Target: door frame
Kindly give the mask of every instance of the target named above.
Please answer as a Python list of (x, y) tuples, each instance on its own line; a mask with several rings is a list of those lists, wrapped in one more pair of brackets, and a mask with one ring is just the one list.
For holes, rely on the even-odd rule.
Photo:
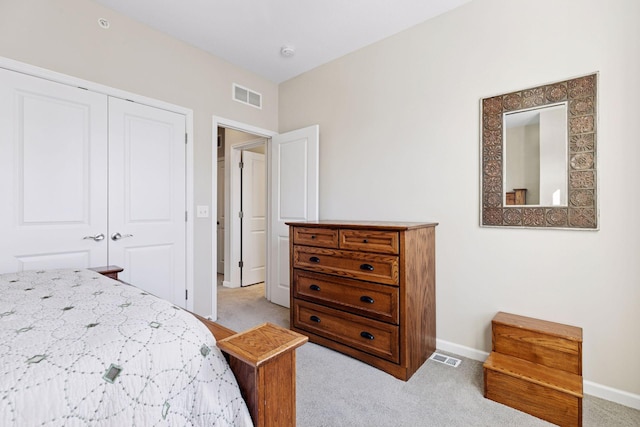
[[(216, 211), (212, 211), (212, 219), (215, 214), (216, 225), (216, 230), (220, 229), (220, 225), (224, 231), (224, 216), (221, 218), (222, 224), (219, 224), (220, 208), (219, 210), (220, 203), (219, 199), (220, 195), (223, 199), (221, 203), (223, 206), (223, 210), (226, 210), (226, 206), (224, 206), (224, 188), (221, 192), (216, 189), (216, 199), (215, 201)], [(221, 250), (219, 246), (219, 241), (216, 242), (216, 266), (215, 270), (216, 274), (220, 274), (220, 270), (224, 276), (225, 259), (224, 258), (224, 241), (223, 239)], [(220, 164), (222, 164), (223, 173), (226, 173), (226, 165), (224, 156), (218, 157), (218, 161), (216, 165), (216, 182), (218, 186), (220, 184), (219, 175)], [(218, 240), (221, 238), (217, 230), (217, 234), (216, 239)], [(222, 181), (224, 183), (224, 175)]]
[(186, 176), (186, 192), (185, 209), (187, 220), (185, 224), (186, 230), (186, 272), (185, 283), (187, 292), (191, 297), (186, 300), (186, 308), (193, 312), (194, 290), (194, 266), (193, 241), (194, 231), (193, 184), (193, 147), (194, 143), (193, 136), (193, 110), (173, 104), (104, 85), (28, 64), (0, 56), (0, 68), (22, 73), (69, 86), (78, 87), (109, 96), (132, 101), (141, 104), (178, 113), (184, 115), (187, 135), (185, 172)]
[[(256, 135), (259, 139), (238, 143), (233, 145), (225, 144), (225, 180), (229, 180), (229, 185), (225, 185), (225, 209), (231, 213), (230, 198), (230, 191), (232, 187), (231, 164), (240, 162), (240, 154), (243, 149), (265, 144), (265, 157), (267, 173), (267, 215), (271, 210), (271, 199), (269, 193), (271, 182), (269, 170), (271, 152), (270, 147), (272, 137), (278, 134), (277, 132), (217, 116), (213, 116), (212, 131), (212, 164), (217, 166), (218, 154), (216, 149), (217, 143), (217, 128), (222, 127)], [(231, 243), (230, 238), (235, 227), (239, 227), (239, 221), (231, 221), (230, 214), (225, 216), (225, 237), (224, 242), (225, 254), (224, 285), (231, 286)], [(217, 264), (212, 262), (212, 312), (210, 316), (211, 320), (217, 320)], [(217, 228), (212, 226), (212, 261), (217, 260)], [(212, 200), (217, 200), (217, 174), (212, 174)], [(269, 247), (269, 224), (267, 220), (267, 247)], [(267, 250), (266, 261), (268, 267), (270, 256)], [(239, 283), (239, 269), (234, 269), (238, 274), (236, 283)], [(268, 297), (268, 286), (264, 287)]]

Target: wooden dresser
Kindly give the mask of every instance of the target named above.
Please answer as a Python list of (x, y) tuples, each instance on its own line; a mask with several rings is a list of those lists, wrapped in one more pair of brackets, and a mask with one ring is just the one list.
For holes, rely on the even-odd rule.
[(408, 380), (435, 350), (436, 332), (435, 289), (435, 223), (350, 222), (336, 221), (317, 221), (313, 222), (289, 222), (290, 236), (291, 329), (308, 336), (310, 341), (344, 353), (378, 368), (402, 380)]

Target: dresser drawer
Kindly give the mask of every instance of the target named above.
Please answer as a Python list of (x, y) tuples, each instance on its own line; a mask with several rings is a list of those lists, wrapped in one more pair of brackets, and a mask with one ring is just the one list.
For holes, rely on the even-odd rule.
[(382, 283), (392, 285), (398, 285), (399, 279), (398, 257), (396, 256), (349, 251), (326, 249), (294, 245), (293, 250), (293, 268), (299, 268), (351, 278)]
[(334, 248), (338, 248), (338, 229), (321, 228), (293, 227), (293, 240), (294, 244), (308, 245), (321, 247)]
[(364, 251), (382, 253), (395, 254), (399, 254), (399, 233), (391, 231), (361, 230), (354, 230), (347, 229), (339, 231), (339, 236), (340, 248), (343, 249)]
[(347, 345), (396, 363), (399, 363), (399, 327), (337, 310), (308, 302), (294, 299), (293, 312), (294, 326)]
[(347, 279), (295, 269), (293, 273), (292, 291), (295, 298), (300, 298), (330, 306), (338, 309), (347, 310), (352, 313), (363, 315), (383, 321), (398, 324), (398, 288), (396, 287)]

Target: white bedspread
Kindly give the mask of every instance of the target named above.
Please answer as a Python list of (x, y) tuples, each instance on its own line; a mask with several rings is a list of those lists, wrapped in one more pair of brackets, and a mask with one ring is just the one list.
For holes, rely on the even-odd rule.
[(251, 425), (251, 419), (234, 377), (209, 331), (194, 317), (168, 302), (155, 297), (135, 287), (120, 283), (89, 270), (53, 270), (0, 275), (0, 426), (82, 426), (89, 425), (112, 426), (242, 426)]

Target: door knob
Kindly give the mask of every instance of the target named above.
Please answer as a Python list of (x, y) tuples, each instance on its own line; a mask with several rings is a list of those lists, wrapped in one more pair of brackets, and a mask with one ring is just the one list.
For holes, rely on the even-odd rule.
[(118, 232), (116, 232), (111, 235), (111, 239), (114, 241), (117, 241), (124, 238), (133, 237), (133, 235), (131, 234), (127, 234), (123, 235), (120, 233)]
[(104, 239), (105, 237), (103, 233), (100, 233), (93, 236), (87, 236), (83, 237), (83, 240), (87, 240), (90, 239), (95, 241), (98, 242)]

